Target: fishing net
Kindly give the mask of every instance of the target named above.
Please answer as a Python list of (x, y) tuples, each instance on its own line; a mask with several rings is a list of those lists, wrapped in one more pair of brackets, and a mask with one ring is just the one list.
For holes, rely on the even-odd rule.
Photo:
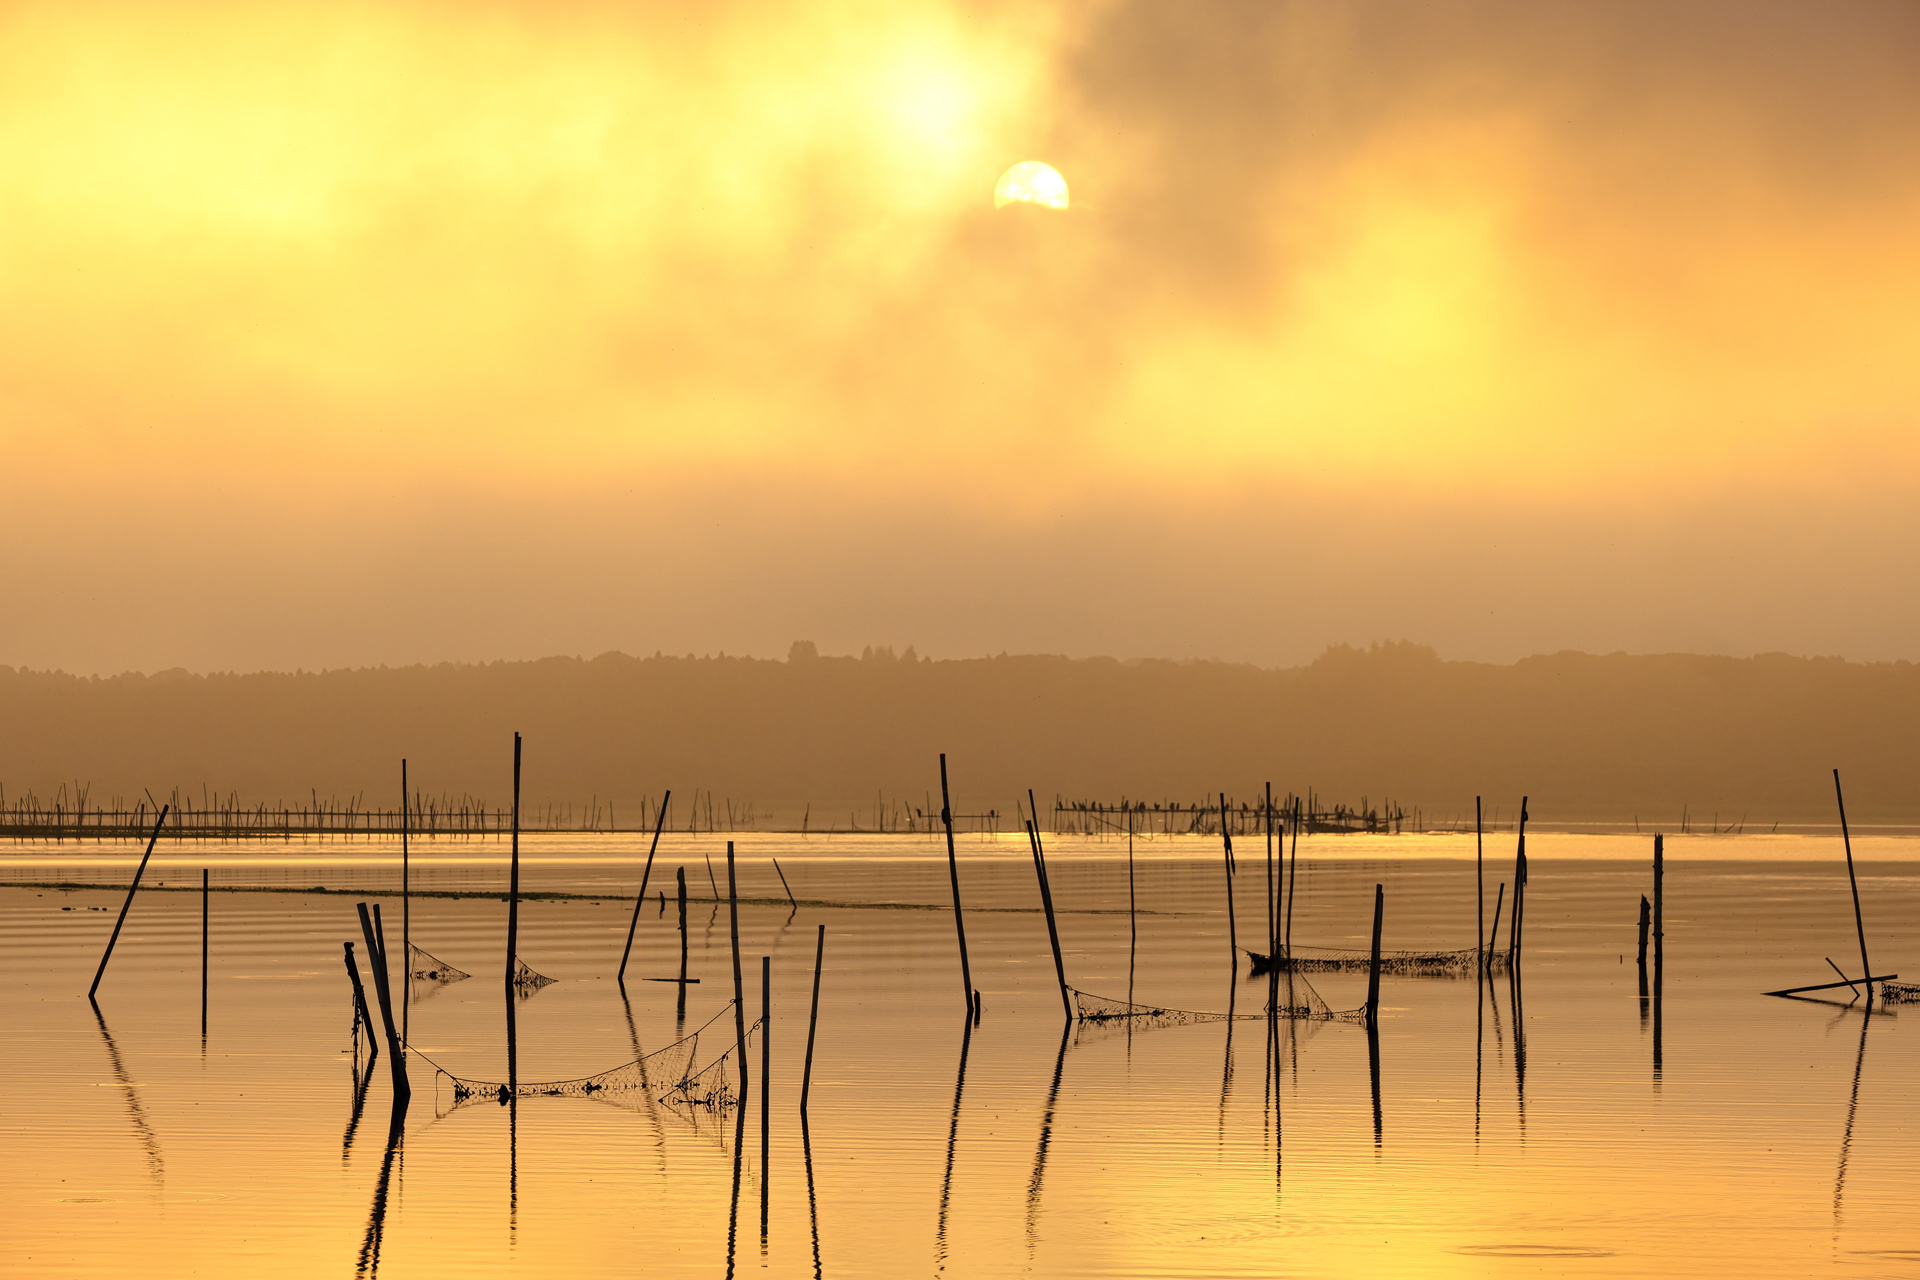
[(1881, 986), (1882, 1000), (1888, 1003), (1920, 1003), (1920, 984), (1891, 981), (1882, 981)]
[[(1247, 951), (1254, 973), (1276, 970), (1284, 973), (1327, 972), (1368, 972), (1371, 966), (1371, 951), (1366, 949), (1295, 947), (1290, 954), (1275, 958), (1259, 953)], [(1380, 953), (1381, 972), (1420, 976), (1464, 976), (1476, 973), (1483, 953), (1477, 948), (1438, 951), (1384, 950)], [(1505, 952), (1495, 951), (1488, 958), (1489, 968), (1497, 972), (1506, 970), (1508, 960)]]
[[(561, 1080), (508, 1082), (462, 1077), (419, 1053), (436, 1071), (436, 1084), (443, 1077), (451, 1085), (453, 1109), (480, 1102), (504, 1104), (515, 1098), (570, 1097), (612, 1100), (620, 1096), (643, 1096), (691, 1110), (718, 1111), (738, 1104), (738, 1091), (729, 1069), (737, 1046), (732, 1046), (704, 1066), (697, 1067), (699, 1037), (732, 1008), (731, 1002), (699, 1028), (669, 1045), (592, 1076)], [(748, 1039), (761, 1027), (758, 1020), (748, 1028)]]
[(1095, 1026), (1133, 1020), (1134, 1025), (1173, 1026), (1234, 1020), (1262, 1020), (1271, 1015), (1292, 1021), (1339, 1022), (1359, 1025), (1365, 1023), (1365, 1006), (1347, 1010), (1336, 1010), (1326, 1003), (1305, 979), (1296, 975), (1281, 984), (1274, 1008), (1245, 1013), (1184, 1010), (1118, 1000), (1071, 988), (1078, 1021)]
[(697, 1034), (611, 1069), (591, 1076), (567, 1080), (511, 1083), (460, 1077), (435, 1063), (436, 1077), (444, 1077), (451, 1083), (454, 1105), (477, 1101), (506, 1102), (510, 1099), (551, 1096), (592, 1097), (603, 1092), (642, 1090), (661, 1092), (661, 1081), (679, 1082), (687, 1075), (697, 1049)]
[(558, 980), (536, 972), (516, 955), (512, 986), (523, 996), (528, 996), (553, 983)]
[(466, 979), (472, 975), (441, 960), (417, 945), (408, 943), (409, 973), (416, 980), (451, 983)]

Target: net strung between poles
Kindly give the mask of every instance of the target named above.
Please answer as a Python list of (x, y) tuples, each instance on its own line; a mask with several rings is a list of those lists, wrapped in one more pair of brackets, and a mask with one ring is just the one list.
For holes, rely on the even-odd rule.
[[(1328, 972), (1368, 972), (1371, 964), (1371, 950), (1365, 949), (1295, 947), (1291, 954), (1274, 957), (1247, 950), (1253, 973), (1258, 974), (1276, 970), (1283, 973)], [(1380, 962), (1381, 972), (1420, 976), (1461, 976), (1475, 974), (1481, 961), (1482, 951), (1476, 947), (1456, 950), (1422, 951), (1407, 950), (1381, 951)], [(1487, 959), (1489, 968), (1495, 971), (1506, 971), (1507, 953), (1495, 950)]]
[(471, 974), (441, 960), (417, 945), (409, 943), (408, 948), (410, 976), (417, 980), (450, 983), (470, 978)]
[[(514, 1098), (557, 1097), (598, 1097), (603, 1095), (643, 1093), (668, 1104), (711, 1110), (723, 1109), (738, 1104), (738, 1094), (727, 1070), (734, 1050), (733, 1046), (705, 1066), (696, 1069), (699, 1036), (731, 1009), (731, 1002), (702, 1027), (669, 1045), (595, 1075), (561, 1080), (508, 1082), (461, 1077), (421, 1053), (420, 1057), (434, 1067), (437, 1081), (443, 1076), (452, 1086), (454, 1109), (467, 1104), (490, 1101), (503, 1104)], [(749, 1038), (761, 1025), (758, 1019), (749, 1029)]]
[(1891, 981), (1882, 981), (1881, 986), (1882, 999), (1888, 1003), (1920, 1003), (1920, 985), (1910, 983)]
[(1365, 1007), (1337, 1011), (1327, 1004), (1303, 977), (1293, 975), (1278, 984), (1278, 999), (1273, 1007), (1242, 1013), (1185, 1010), (1118, 1000), (1071, 988), (1078, 1021), (1097, 1025), (1131, 1019), (1138, 1025), (1175, 1026), (1202, 1022), (1265, 1020), (1269, 1015), (1293, 1021), (1337, 1022), (1361, 1025), (1365, 1023)]

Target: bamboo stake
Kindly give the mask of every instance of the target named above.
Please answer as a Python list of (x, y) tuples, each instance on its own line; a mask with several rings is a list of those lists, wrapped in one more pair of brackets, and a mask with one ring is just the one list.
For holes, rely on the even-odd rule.
[(378, 925), (378, 904), (374, 906), (371, 918), (366, 903), (359, 903), (357, 908), (367, 946), (377, 999), (381, 1009), (384, 1031), (387, 1038), (396, 1108), (404, 1107), (410, 1099), (410, 1086), (398, 1028), (393, 1015), (389, 976), (389, 964), (381, 931)]
[(1228, 819), (1225, 796), (1223, 791), (1220, 795), (1220, 807), (1224, 853), (1224, 863), (1226, 882), (1227, 912), (1230, 940), (1230, 960), (1237, 974), (1239, 949), (1237, 943), (1237, 929), (1235, 918), (1233, 895), (1233, 860), (1231, 838), (1228, 828)]
[(972, 1019), (975, 1003), (974, 988), (971, 982), (969, 961), (964, 929), (955, 845), (945, 752), (939, 754), (943, 795), (942, 818), (945, 829), (957, 936), (967, 1014)]
[(513, 788), (510, 885), (504, 987), (510, 1011), (515, 993), (515, 971), (517, 955), (517, 916), (519, 885), (519, 845), (522, 739), (517, 730), (514, 735)]
[(1298, 845), (1301, 821), (1300, 801), (1296, 796), (1294, 808), (1291, 848), (1288, 876), (1285, 931), (1283, 941), (1287, 956), (1291, 960), (1291, 946), (1290, 939), (1292, 911), (1295, 897), (1294, 888), (1297, 871)]
[[(1485, 936), (1483, 827), (1482, 797), (1476, 794), (1476, 897), (1477, 907), (1476, 940)], [(1483, 968), (1489, 958), (1488, 953), (1481, 953), (1481, 963)]]
[(88, 999), (92, 1001), (103, 976), (162, 827), (171, 806), (163, 806), (154, 826), (145, 852), (135, 874), (88, 993)]
[(763, 956), (761, 968), (762, 990), (760, 1102), (761, 1136), (761, 1193), (762, 1203), (761, 1226), (763, 1244), (767, 1236), (770, 1171), (769, 1166), (770, 1144), (770, 1058), (771, 1024), (770, 1009), (771, 999), (770, 956)]
[[(408, 817), (410, 806), (407, 775), (407, 760), (402, 758), (402, 785), (401, 833), (403, 862), (403, 958), (406, 976), (402, 991), (410, 994), (413, 968), (410, 943), (410, 869)], [(402, 1007), (402, 1022), (403, 1038), (410, 1030), (410, 1017), (411, 999), (404, 999)]]
[(202, 939), (201, 1032), (204, 1043), (207, 1034), (208, 1026), (208, 1011), (210, 936), (210, 899), (209, 870), (203, 867), (202, 878)]
[(794, 897), (776, 858), (771, 860), (789, 899), (791, 908), (797, 912), (797, 902)]
[(1382, 885), (1377, 884), (1373, 919), (1368, 992), (1366, 1008), (1367, 1025), (1371, 1029), (1377, 1025), (1377, 1021), (1384, 894)]
[(1501, 881), (1498, 891), (1492, 929), (1488, 936), (1486, 946), (1489, 966), (1497, 945), (1497, 939), (1499, 922), (1504, 902), (1505, 883)]
[[(641, 908), (644, 903), (645, 893), (665, 819), (666, 806), (665, 801), (671, 797), (670, 789), (665, 792), (664, 799), (657, 812), (657, 820), (633, 914), (616, 981), (623, 985), (624, 976), (633, 943)], [(681, 880), (683, 900), (684, 896), (684, 876)]]
[[(1862, 914), (1850, 843), (1850, 839), (1838, 769), (1834, 768), (1833, 772), (1846, 856), (1862, 962), (1863, 975), (1871, 974)], [(1869, 985), (1867, 998), (1871, 1001), (1871, 989)]]
[(371, 1052), (368, 1061), (369, 1070), (379, 1054), (378, 1037), (368, 1009), (363, 988), (355, 960), (352, 941), (343, 941), (344, 961), (351, 981), (357, 1017), (360, 1025), (365, 1028)]
[(822, 923), (818, 928), (815, 970), (814, 974), (807, 1041), (803, 1071), (803, 1081), (800, 1099), (800, 1110), (804, 1127), (810, 1091), (810, 1082), (817, 1027), (820, 986), (824, 955), (825, 927)]
[(736, 1029), (736, 1044), (741, 1084), (741, 1106), (743, 1116), (749, 1094), (749, 1075), (746, 1055), (743, 978), (740, 958), (737, 891), (735, 870), (734, 843), (730, 840), (727, 844), (727, 868), (729, 876), (729, 889), (730, 931)]
[(1069, 1022), (1073, 1019), (1073, 1008), (1064, 972), (1063, 956), (1059, 941), (1056, 921), (1042, 847), (1036, 827), (1031, 819), (1026, 824), (1042, 900), (1064, 1013)]

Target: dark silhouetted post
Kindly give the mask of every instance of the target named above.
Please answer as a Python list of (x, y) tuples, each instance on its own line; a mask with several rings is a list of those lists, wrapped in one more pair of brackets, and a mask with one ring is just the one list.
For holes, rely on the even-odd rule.
[(777, 857), (771, 860), (790, 902), (790, 907), (793, 911), (797, 911), (797, 903), (785, 878), (784, 873), (778, 864)]
[(1653, 1052), (1653, 1067), (1657, 1079), (1663, 1069), (1663, 998), (1664, 976), (1664, 925), (1663, 914), (1664, 892), (1664, 834), (1656, 834), (1654, 838), (1654, 894), (1652, 908), (1652, 924), (1654, 959), (1653, 1006), (1654, 1041)]
[(522, 744), (521, 735), (516, 731), (514, 735), (514, 756), (513, 761), (511, 854), (505, 976), (504, 982), (509, 1011), (513, 1008), (517, 953), (517, 915), (519, 884), (519, 825)]
[(379, 1037), (369, 1012), (362, 983), (358, 972), (351, 941), (343, 941), (344, 961), (350, 978), (359, 1025), (365, 1029), (370, 1050), (368, 1064), (369, 1070), (379, 1054)]
[[(670, 788), (665, 794), (657, 812), (656, 825), (644, 870), (617, 978), (618, 983), (624, 984), (624, 972), (628, 962), (646, 890), (665, 819), (666, 803), (671, 794)], [(680, 878), (684, 922), (684, 874)], [(684, 947), (684, 931), (683, 927), (683, 951)]]
[(171, 805), (163, 805), (155, 824), (146, 850), (135, 874), (88, 993), (89, 1001), (93, 1000), (103, 976), (154, 847)]
[(969, 961), (964, 929), (950, 797), (945, 752), (939, 756), (943, 796), (942, 819), (945, 829), (957, 935), (967, 1012), (970, 1020), (974, 1011), (974, 988), (971, 982)]
[(749, 1071), (746, 1057), (743, 976), (740, 955), (737, 890), (733, 841), (727, 844), (727, 866), (729, 881), (730, 932), (736, 1029), (736, 1047), (739, 1064), (741, 1090), (740, 1103), (743, 1115), (747, 1104), (749, 1089)]
[(687, 895), (684, 867), (676, 867), (679, 941), (680, 939), (680, 962), (677, 1007), (677, 1017), (684, 1021), (688, 964)]
[(1641, 895), (1638, 926), (1637, 963), (1643, 970), (1646, 966), (1651, 917), (1650, 905), (1646, 895)]
[(1035, 822), (1029, 820), (1026, 824), (1046, 921), (1064, 1013), (1070, 1021), (1073, 1017), (1073, 1008), (1064, 972), (1063, 956), (1058, 937), (1055, 914), (1050, 892), (1050, 885), (1044, 861), (1044, 854)]
[(1384, 893), (1382, 885), (1377, 884), (1374, 908), (1367, 1003), (1366, 1010), (1367, 1025), (1371, 1028), (1377, 1023)]
[(800, 1099), (800, 1110), (804, 1121), (809, 1099), (811, 1070), (816, 1036), (820, 987), (824, 955), (825, 928), (823, 924), (818, 926), (816, 961), (813, 983), (808, 1035), (803, 1071), (803, 1081)]
[(1850, 843), (1850, 835), (1844, 808), (1844, 802), (1838, 770), (1834, 768), (1833, 773), (1846, 857), (1862, 962), (1863, 980), (1867, 982), (1868, 1000), (1872, 998), (1872, 970), (1869, 962), (1862, 914)]
[(1297, 871), (1298, 843), (1301, 821), (1300, 801), (1296, 796), (1294, 808), (1286, 899), (1286, 916), (1283, 943), (1287, 956), (1291, 959), (1290, 929)]
[(1238, 965), (1237, 931), (1233, 895), (1233, 858), (1225, 795), (1220, 792), (1220, 811), (1222, 828), (1227, 907), (1230, 942), (1230, 958), (1236, 972)]
[(202, 877), (202, 986), (201, 1031), (204, 1042), (208, 1028), (208, 1010), (210, 935), (210, 889), (208, 869), (203, 868)]
[(1496, 905), (1491, 931), (1488, 936), (1486, 945), (1487, 949), (1487, 960), (1489, 967), (1497, 948), (1497, 940), (1499, 923), (1504, 903), (1504, 895), (1505, 883), (1501, 882), (1498, 889)]
[[(1476, 795), (1476, 900), (1477, 904), (1476, 939), (1485, 937), (1484, 884), (1483, 820), (1482, 797)], [(1481, 964), (1483, 968), (1490, 958), (1484, 951), (1481, 955)]]
[(762, 985), (762, 1053), (760, 1095), (761, 1129), (761, 1189), (762, 1201), (761, 1230), (763, 1245), (767, 1236), (770, 1139), (770, 1053), (771, 1027), (770, 1004), (771, 999), (770, 956), (763, 956), (761, 969)]
[[(403, 996), (410, 992), (413, 966), (411, 958), (410, 937), (410, 878), (409, 823), (410, 801), (408, 791), (407, 760), (402, 758), (402, 808), (401, 812), (403, 915)], [(410, 1031), (410, 1015), (411, 999), (402, 999), (402, 1029), (403, 1039)]]
[(1276, 908), (1276, 888), (1273, 849), (1274, 828), (1271, 783), (1267, 782), (1264, 791), (1265, 855), (1265, 874), (1267, 902), (1269, 959), (1277, 959), (1278, 953), (1277, 941), (1278, 919)]
[(374, 915), (370, 917), (366, 903), (359, 903), (357, 907), (368, 952), (377, 999), (382, 1013), (382, 1023), (387, 1040), (393, 1083), (395, 1107), (403, 1107), (410, 1098), (410, 1086), (397, 1023), (393, 1015), (388, 962), (382, 932), (378, 926), (378, 906), (373, 907)]

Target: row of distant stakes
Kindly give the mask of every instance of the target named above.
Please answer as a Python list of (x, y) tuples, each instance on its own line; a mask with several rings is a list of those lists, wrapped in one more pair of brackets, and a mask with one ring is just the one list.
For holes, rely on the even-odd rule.
[[(1254, 974), (1269, 977), (1268, 999), (1258, 1013), (1182, 1010), (1096, 995), (1069, 985), (1033, 795), (1024, 821), (1064, 1013), (1069, 1023), (1155, 1025), (1246, 1019), (1335, 1022), (1366, 1027), (1377, 1069), (1377, 1017), (1381, 973), (1448, 977), (1506, 972), (1516, 984), (1524, 947), (1527, 801), (1521, 800), (1511, 908), (1501, 882), (1489, 932), (1484, 909), (1484, 830), (1476, 797), (1477, 936), (1485, 942), (1459, 950), (1381, 950), (1385, 889), (1377, 884), (1369, 949), (1297, 948), (1290, 942), (1299, 831), (1313, 828), (1297, 800), (1276, 809), (1269, 785), (1264, 806), (1267, 921), (1264, 951), (1240, 946), (1233, 899), (1237, 867), (1227, 798), (1219, 800), (1230, 952), (1236, 972), (1243, 956)], [(517, 1073), (516, 1004), (554, 981), (529, 967), (518, 954), (521, 737), (515, 733), (505, 971), (508, 1069), (506, 1081), (470, 1080), (428, 1061), (451, 1085), (455, 1104), (484, 1098), (504, 1103), (526, 1096), (583, 1095), (638, 1088), (670, 1103), (709, 1109), (731, 1108), (748, 1095), (748, 1041), (760, 1035), (764, 1091), (770, 960), (762, 956), (762, 1013), (752, 1025), (747, 1024), (733, 842), (727, 842), (727, 872), (733, 980), (733, 1000), (699, 1029), (668, 1046), (595, 1075), (560, 1081), (522, 1082)], [(396, 1017), (389, 956), (379, 907), (361, 903), (356, 908), (372, 981), (363, 984), (351, 940), (342, 944), (352, 997), (356, 1074), (363, 1031), (374, 1062), (385, 1040), (396, 1104), (404, 1107), (412, 1094), (407, 1069), (406, 1008)], [(1828, 957), (1839, 979), (1764, 993), (1794, 999), (1848, 987), (1856, 1000), (1898, 1002), (1920, 1001), (1920, 986), (1896, 981), (1899, 975), (1872, 973), (1838, 770), (1833, 771), (1859, 943), (1861, 978), (1850, 978)], [(1651, 941), (1656, 1067), (1660, 1056), (1659, 1014), (1664, 972), (1664, 837), (1654, 836), (1652, 900), (1640, 899), (1638, 962), (1643, 1014), (1649, 997), (1648, 952)], [(408, 985), (453, 983), (471, 976), (410, 942), (410, 870), (406, 762), (402, 761), (402, 935)], [(942, 807), (964, 1002), (969, 1028), (981, 1020), (981, 998), (971, 979), (945, 754), (940, 757)], [(1333, 1009), (1312, 989), (1307, 973), (1367, 972), (1366, 1003), (1352, 1009)], [(171, 806), (162, 804), (87, 995), (94, 999)], [(668, 809), (669, 791), (661, 800), (618, 972), (621, 990)], [(809, 1094), (825, 937), (824, 924), (819, 929), (800, 1108), (804, 1117)], [(709, 1061), (699, 1060), (698, 1037), (731, 1008), (734, 1023), (730, 1046)], [(676, 982), (684, 1018), (687, 978), (686, 886), (683, 871), (678, 878), (681, 967)], [(207, 876), (203, 871), (203, 1030), (206, 986)], [(1509, 914), (1506, 948), (1497, 946), (1503, 909)], [(1133, 874), (1129, 849), (1129, 915), (1133, 915)]]

